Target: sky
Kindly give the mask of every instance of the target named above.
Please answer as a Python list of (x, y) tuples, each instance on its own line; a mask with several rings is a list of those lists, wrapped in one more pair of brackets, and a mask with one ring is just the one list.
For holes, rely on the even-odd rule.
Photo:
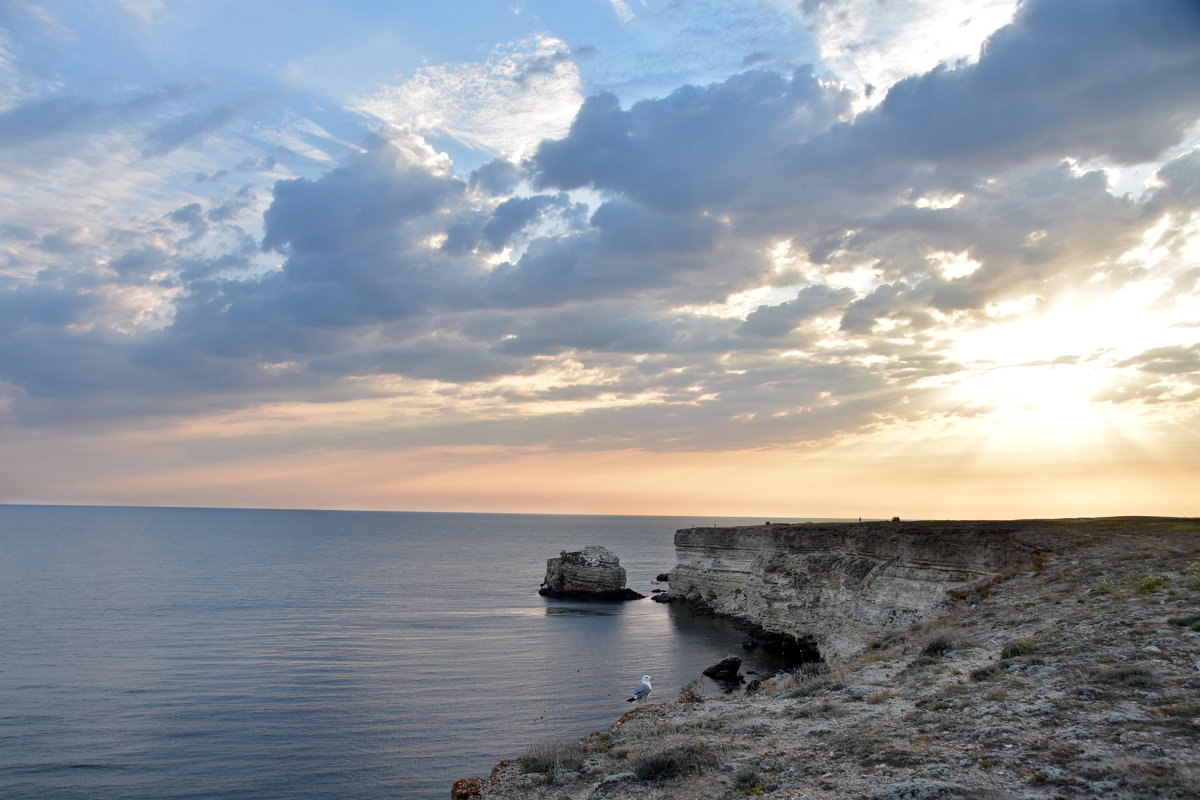
[(484, 0), (441, 3), (202, 0), (5, 0), (0, 18), (0, 503), (37, 503), (805, 517), (995, 518), (1200, 513), (1200, 4), (1186, 0)]

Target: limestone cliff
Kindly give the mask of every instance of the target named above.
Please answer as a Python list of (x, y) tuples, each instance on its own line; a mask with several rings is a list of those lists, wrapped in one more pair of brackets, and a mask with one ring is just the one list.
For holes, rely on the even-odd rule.
[(614, 600), (639, 599), (645, 596), (626, 587), (626, 570), (620, 566), (618, 557), (605, 547), (593, 545), (578, 551), (561, 551), (560, 556), (548, 560), (545, 578), (539, 590), (539, 595), (555, 597), (570, 597)]
[(879, 635), (940, 613), (950, 599), (950, 593), (969, 594), (971, 586), (1031, 563), (1037, 550), (1026, 536), (1028, 527), (1019, 522), (873, 522), (869, 523), (814, 523), (681, 529), (674, 534), (678, 564), (671, 572), (670, 597), (704, 604), (714, 612), (745, 620), (774, 633), (781, 633), (815, 645), (824, 656), (844, 655), (857, 651)]

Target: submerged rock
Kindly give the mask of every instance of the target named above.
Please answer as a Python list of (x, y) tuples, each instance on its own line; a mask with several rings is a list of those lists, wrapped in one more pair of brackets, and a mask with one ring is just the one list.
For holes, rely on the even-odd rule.
[(552, 597), (584, 598), (610, 600), (641, 599), (643, 595), (626, 587), (626, 570), (620, 566), (618, 557), (605, 547), (592, 545), (577, 551), (561, 551), (560, 556), (547, 561), (546, 575), (538, 591), (540, 595)]

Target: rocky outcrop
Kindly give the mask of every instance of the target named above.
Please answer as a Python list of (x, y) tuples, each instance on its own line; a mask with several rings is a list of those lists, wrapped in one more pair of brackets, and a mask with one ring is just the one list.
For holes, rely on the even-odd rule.
[[(965, 581), (950, 611), (887, 637), (862, 657), (806, 666), (747, 683), (745, 693), (709, 694), (685, 685), (677, 700), (639, 705), (603, 732), (592, 734), (560, 751), (574, 760), (570, 771), (525, 772), (520, 758), (501, 762), (483, 782), (483, 800), (534, 800), (547, 797), (620, 800), (685, 800), (752, 795), (781, 798), (822, 797), (837, 800), (1093, 797), (1179, 798), (1196, 796), (1200, 773), (1195, 756), (1200, 714), (1196, 699), (1200, 684), (1200, 633), (1193, 631), (1200, 580), (1200, 519), (1129, 517), (1001, 523), (954, 523), (964, 535), (960, 557), (975, 551), (969, 534), (995, 535), (1014, 551), (999, 554), (1001, 580), (984, 578), (984, 587)], [(1001, 566), (1028, 557), (1036, 545), (1027, 569)], [(668, 774), (663, 765), (685, 767)]]
[(641, 599), (643, 595), (626, 587), (626, 570), (620, 566), (618, 557), (605, 547), (593, 545), (578, 551), (562, 551), (559, 557), (548, 559), (545, 579), (538, 591), (542, 596), (612, 600)]
[(1031, 563), (1037, 550), (1023, 536), (1027, 531), (1021, 523), (979, 522), (881, 522), (873, 523), (817, 523), (680, 529), (675, 536), (678, 565), (671, 572), (670, 597), (700, 603), (710, 610), (761, 626), (764, 630), (815, 645), (822, 655), (843, 655), (857, 651), (879, 636), (941, 612), (957, 596), (970, 596), (970, 587)]
[(703, 675), (707, 676), (719, 681), (734, 682), (740, 682), (744, 680), (740, 672), (742, 660), (734, 656), (730, 656), (704, 670)]

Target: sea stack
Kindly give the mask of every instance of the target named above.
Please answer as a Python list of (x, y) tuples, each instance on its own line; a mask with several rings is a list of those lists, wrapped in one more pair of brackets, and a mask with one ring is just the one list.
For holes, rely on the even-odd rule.
[(546, 576), (538, 591), (541, 595), (550, 597), (613, 600), (642, 599), (643, 595), (626, 587), (626, 570), (620, 566), (618, 557), (604, 546), (591, 545), (576, 551), (561, 551), (560, 556), (547, 561)]

